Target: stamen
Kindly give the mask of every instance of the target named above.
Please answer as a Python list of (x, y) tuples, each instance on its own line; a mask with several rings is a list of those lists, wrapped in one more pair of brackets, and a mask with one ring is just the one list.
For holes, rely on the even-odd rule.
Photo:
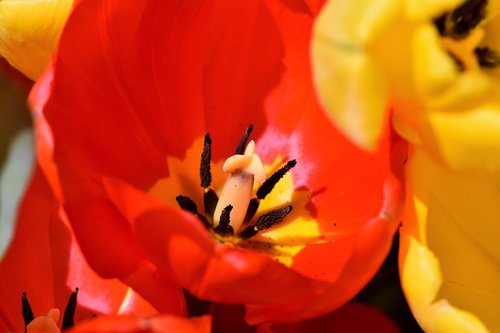
[(196, 215), (198, 212), (196, 203), (190, 198), (186, 196), (180, 195), (179, 194), (176, 198), (176, 200), (179, 205), (181, 209), (188, 211)]
[(229, 235), (233, 235), (234, 233), (233, 227), (230, 224), (230, 212), (232, 211), (233, 207), (232, 205), (228, 205), (222, 210), (219, 223), (215, 229), (216, 230), (214, 231), (223, 236)]
[(212, 179), (210, 166), (211, 158), (211, 147), (212, 141), (209, 134), (207, 133), (204, 140), (204, 146), (201, 157), (200, 167), (200, 171), (201, 187), (207, 188), (211, 183)]
[(285, 207), (273, 210), (259, 217), (255, 225), (246, 228), (238, 234), (238, 238), (239, 237), (245, 240), (250, 238), (256, 235), (259, 231), (271, 228), (273, 226), (277, 223), (282, 221), (292, 210), (293, 207), (290, 205)]
[(435, 23), (441, 35), (450, 37), (454, 39), (462, 39), (468, 36), (471, 30), (473, 30), (486, 16), (486, 10), (487, 0), (467, 0), (460, 6), (450, 13), (445, 14), (435, 20)]
[(278, 170), (271, 176), (266, 180), (258, 190), (256, 194), (258, 199), (263, 199), (271, 192), (274, 187), (283, 176), (292, 168), (297, 164), (296, 160), (291, 160), (284, 166)]
[(251, 123), (247, 128), (237, 147), (235, 151), (235, 154), (243, 155), (246, 145), (248, 139), (253, 130), (253, 126)]
[(75, 289), (70, 296), (64, 313), (62, 325), (62, 330), (70, 328), (74, 326), (74, 317), (76, 308), (78, 291), (79, 291), (79, 288), (75, 288)]
[(250, 200), (247, 210), (244, 220), (243, 224), (248, 223), (254, 216), (258, 209), (260, 201), (256, 198), (254, 198)]
[(176, 196), (176, 200), (179, 204), (180, 208), (193, 214), (197, 216), (203, 223), (206, 227), (210, 227), (210, 223), (204, 215), (198, 213), (197, 206), (195, 202), (190, 198), (186, 196), (180, 195)]
[(26, 292), (22, 292), (22, 313), (25, 325), (25, 327), (34, 320), (34, 315), (31, 307), (27, 297)]
[(207, 216), (213, 216), (217, 203), (219, 199), (217, 195), (214, 190), (210, 188), (206, 188), (204, 192), (204, 206), (205, 212)]
[(500, 65), (500, 58), (498, 54), (494, 51), (490, 49), (487, 47), (479, 47), (474, 50), (475, 55), (478, 59), (478, 61), (479, 65), (483, 68), (494, 68)]

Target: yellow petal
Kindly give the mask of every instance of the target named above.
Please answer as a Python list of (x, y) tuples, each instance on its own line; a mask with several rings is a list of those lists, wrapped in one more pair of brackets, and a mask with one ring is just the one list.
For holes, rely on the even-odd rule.
[(315, 37), (323, 38), (331, 43), (330, 47), (337, 47), (341, 44), (367, 45), (374, 40), (396, 20), (401, 10), (401, 1), (397, 0), (378, 1), (362, 0), (340, 1), (330, 0), (323, 8), (315, 23)]
[(0, 54), (7, 59), (12, 66), (16, 68), (30, 78), (36, 80), (48, 63), (51, 55), (54, 50), (62, 28), (72, 4), (73, 0), (9, 0), (5, 1), (0, 1)]
[(313, 48), (313, 54), (314, 62), (313, 67), (317, 88), (321, 102), (331, 120), (352, 140), (363, 148), (372, 150), (376, 148), (382, 129), (387, 101), (387, 94), (383, 77), (375, 64), (369, 56), (358, 51), (346, 52), (337, 50), (321, 43), (314, 43)]
[(500, 199), (499, 189), (495, 183), (462, 175), (455, 175), (436, 164), (422, 150), (417, 150), (408, 163), (409, 188), (413, 190), (402, 230), (401, 281), (410, 306), (417, 320), (426, 332), (500, 332), (500, 319), (497, 313), (497, 307), (500, 301), (500, 244), (497, 237), (500, 232), (500, 207), (498, 203)]
[(424, 101), (428, 109), (466, 110), (480, 104), (491, 97), (499, 94), (499, 87), (496, 81), (484, 73), (479, 71), (461, 73), (452, 84), (447, 89), (436, 95), (430, 96)]
[(427, 127), (423, 127), (428, 146), (443, 160), (445, 164), (453, 169), (478, 173), (487, 172), (498, 179), (500, 172), (500, 104), (496, 103), (485, 103), (467, 111), (459, 112), (429, 112)]
[(315, 23), (311, 48), (313, 73), (320, 100), (331, 120), (349, 137), (362, 148), (373, 150), (377, 145), (382, 129), (387, 99), (387, 93), (384, 78), (377, 64), (367, 50), (370, 44), (393, 23), (397, 16), (400, 6), (400, 2), (395, 0), (389, 1), (375, 2), (365, 0), (345, 1), (329, 1), (323, 8)]
[(465, 0), (406, 0), (406, 14), (410, 20), (416, 20), (420, 21), (425, 20), (431, 20), (434, 18), (439, 16), (445, 12), (449, 11), (460, 5)]
[(452, 84), (458, 78), (458, 69), (452, 59), (441, 45), (440, 38), (435, 27), (430, 24), (426, 24), (416, 28), (413, 38), (413, 56), (414, 62), (413, 73), (416, 86), (423, 95), (431, 95), (436, 94), (442, 91)]

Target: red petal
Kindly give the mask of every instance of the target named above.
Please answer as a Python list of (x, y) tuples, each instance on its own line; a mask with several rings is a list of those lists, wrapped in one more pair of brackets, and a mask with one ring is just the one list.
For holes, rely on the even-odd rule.
[[(22, 292), (26, 290), (34, 312), (45, 315), (48, 310), (54, 306), (55, 302), (53, 278), (54, 268), (53, 260), (60, 258), (63, 266), (65, 253), (56, 254), (56, 258), (52, 255), (49, 229), (50, 225), (57, 221), (57, 206), (52, 197), (49, 189), (40, 172), (37, 172), (30, 184), (19, 209), (15, 234), (8, 250), (0, 264), (0, 311), (2, 318), (12, 330), (24, 328), (20, 305)], [(35, 277), (32, 272), (38, 272)], [(72, 292), (68, 289), (68, 295)], [(68, 241), (67, 237), (62, 239)], [(67, 288), (63, 285), (61, 289)]]
[[(203, 86), (205, 100), (204, 109), (207, 129), (212, 135), (214, 142), (214, 159), (224, 159), (233, 154), (239, 139), (248, 125), (253, 123), (255, 132), (254, 137), (260, 135), (267, 126), (267, 119), (263, 106), (265, 97), (279, 81), (284, 70), (282, 62), (283, 52), (283, 45), (274, 21), (264, 1), (235, 1), (228, 0), (216, 2), (209, 26), (204, 28), (209, 29), (207, 51), (203, 58), (204, 66)], [(243, 15), (235, 15), (235, 13), (246, 13)]]
[(240, 248), (217, 244), (210, 237), (200, 221), (192, 215), (156, 202), (145, 194), (119, 181), (106, 180), (106, 188), (111, 200), (124, 214), (133, 226), (140, 240), (157, 266), (166, 272), (177, 282), (201, 298), (222, 302), (261, 304), (285, 304), (303, 299), (307, 296), (316, 295), (326, 284), (316, 283), (296, 273), (266, 256)]
[(125, 333), (158, 333), (171, 332), (194, 333), (210, 333), (210, 317), (206, 316), (202, 317), (188, 318), (190, 319), (169, 315), (145, 318), (135, 317), (120, 316), (112, 317), (99, 317), (77, 325), (67, 333), (85, 332), (106, 333), (114, 333), (118, 332)]
[(319, 297), (312, 299), (308, 302), (297, 303), (289, 306), (256, 306), (252, 305), (248, 306), (247, 321), (252, 324), (267, 322), (286, 322), (302, 320), (319, 316), (339, 307), (354, 296), (373, 276), (377, 271), (389, 251), (394, 229), (388, 221), (384, 219), (375, 219), (360, 232), (355, 239), (352, 258), (348, 262), (339, 278)]

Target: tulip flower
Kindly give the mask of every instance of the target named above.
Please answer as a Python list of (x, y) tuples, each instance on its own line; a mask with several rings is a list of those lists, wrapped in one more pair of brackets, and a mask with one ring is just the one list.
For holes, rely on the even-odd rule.
[(52, 54), (55, 48), (61, 31), (73, 2), (73, 0), (17, 0), (13, 1), (0, 1), (0, 55), (5, 58), (10, 64), (32, 80), (36, 80), (40, 75), (49, 62)]
[[(144, 1), (90, 0), (77, 2), (65, 26), (54, 60), (29, 96), (37, 130), (38, 159), (67, 214), (79, 244), (91, 267), (102, 276), (122, 279), (135, 274), (145, 260), (153, 262), (157, 270), (201, 299), (217, 302), (246, 304), (248, 323), (296, 321), (320, 315), (342, 306), (371, 279), (387, 254), (398, 223), (403, 192), (400, 181), (406, 148), (386, 132), (377, 151), (367, 154), (347, 141), (326, 119), (316, 100), (310, 76), (308, 48), (313, 20), (318, 8), (311, 5), (296, 6), (292, 1)], [(156, 291), (142, 283), (142, 295), (149, 301)]]
[(500, 327), (493, 309), (499, 298), (498, 244), (492, 239), (496, 229), (494, 221), (498, 219), (498, 183), (500, 135), (498, 129), (500, 111), (498, 101), (498, 39), (499, 1), (463, 1), (390, 1), (378, 4), (355, 0), (347, 4), (331, 1), (325, 6), (316, 23), (314, 40), (312, 44), (313, 64), (318, 93), (331, 119), (357, 144), (368, 149), (375, 147), (384, 119), (390, 117), (397, 132), (411, 144), (407, 167), (407, 200), (401, 232), (400, 268), (402, 286), (415, 317), (426, 332), (477, 332), (498, 331)]

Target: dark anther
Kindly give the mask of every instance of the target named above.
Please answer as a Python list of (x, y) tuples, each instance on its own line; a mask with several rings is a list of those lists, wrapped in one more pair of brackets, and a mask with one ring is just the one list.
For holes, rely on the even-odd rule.
[(34, 319), (34, 315), (32, 309), (30, 305), (27, 297), (26, 292), (22, 292), (22, 313), (25, 325), (25, 327)]
[(218, 201), (218, 197), (217, 195), (213, 189), (207, 188), (204, 192), (204, 207), (206, 215), (211, 217), (214, 213)]
[(181, 209), (188, 211), (194, 214), (198, 214), (197, 206), (195, 202), (190, 198), (186, 196), (180, 195), (179, 194), (176, 198), (176, 200), (179, 205)]
[(190, 198), (186, 196), (180, 195), (179, 194), (176, 198), (177, 203), (179, 204), (180, 208), (186, 211), (188, 211), (197, 216), (203, 223), (206, 227), (210, 227), (210, 223), (204, 215), (198, 213), (197, 206), (195, 202)]
[(486, 17), (486, 10), (487, 0), (467, 0), (460, 6), (450, 13), (445, 14), (435, 20), (436, 26), (442, 36), (448, 36), (455, 39), (462, 39), (468, 36), (471, 30), (472, 30)]
[(281, 221), (290, 213), (292, 209), (291, 205), (285, 207), (273, 210), (259, 217), (255, 225), (246, 228), (239, 233), (238, 236), (243, 239), (248, 239), (256, 235), (259, 231), (270, 228), (277, 223)]
[(79, 288), (75, 288), (75, 289), (70, 296), (65, 310), (64, 313), (62, 325), (62, 330), (70, 328), (74, 326), (74, 317), (76, 308), (78, 291), (79, 291)]
[(211, 147), (212, 141), (209, 134), (207, 132), (204, 139), (204, 145), (201, 157), (200, 168), (200, 172), (201, 186), (205, 188), (210, 186), (212, 179), (210, 166), (211, 158)]
[(483, 68), (494, 68), (500, 65), (500, 58), (498, 54), (494, 51), (490, 49), (487, 47), (479, 47), (474, 50), (476, 56), (478, 60), (479, 65)]
[(256, 198), (254, 198), (250, 200), (247, 210), (244, 220), (244, 223), (246, 223), (250, 221), (254, 216), (259, 206), (259, 200)]
[(267, 229), (271, 227), (277, 223), (283, 220), (292, 210), (292, 206), (288, 204), (288, 206), (281, 208), (273, 210), (259, 217), (256, 223), (255, 224), (255, 228), (256, 226), (258, 230), (262, 230)]
[(233, 207), (232, 205), (228, 205), (222, 210), (219, 223), (215, 229), (216, 230), (214, 231), (223, 236), (229, 235), (233, 235), (234, 234), (234, 230), (230, 224), (230, 211), (231, 213)]
[(235, 154), (244, 154), (245, 147), (248, 139), (253, 129), (253, 125), (251, 123), (247, 128), (237, 147), (235, 151)]
[(446, 31), (445, 24), (447, 14), (443, 14), (443, 15), (435, 19), (434, 18), (434, 23), (438, 31), (441, 36), (445, 35), (445, 29)]
[(292, 168), (297, 164), (296, 160), (291, 160), (284, 166), (278, 170), (272, 175), (261, 185), (256, 194), (258, 199), (263, 199), (271, 192), (274, 187), (283, 176)]

